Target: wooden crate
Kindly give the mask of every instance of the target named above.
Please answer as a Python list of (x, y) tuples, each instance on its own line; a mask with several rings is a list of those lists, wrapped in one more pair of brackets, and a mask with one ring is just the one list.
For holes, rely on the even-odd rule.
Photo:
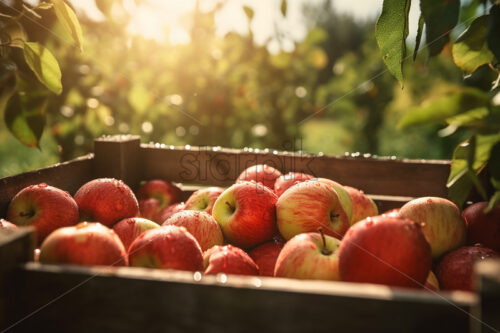
[[(0, 233), (0, 304), (2, 327), (13, 331), (28, 332), (42, 331), (101, 332), (111, 331), (238, 332), (272, 331), (281, 332), (337, 331), (344, 332), (457, 332), (480, 331), (479, 296), (463, 292), (439, 293), (393, 288), (377, 285), (255, 277), (223, 276), (202, 276), (198, 273), (134, 268), (80, 267), (65, 265), (41, 265), (29, 261), (34, 245), (31, 228)], [(74, 193), (85, 182), (98, 177), (113, 177), (122, 179), (135, 190), (142, 180), (161, 178), (182, 183), (186, 199), (197, 187), (211, 185), (226, 186), (231, 184), (241, 171), (252, 164), (263, 163), (275, 166), (283, 172), (302, 171), (362, 189), (375, 199), (381, 211), (397, 207), (414, 197), (427, 195), (446, 196), (446, 180), (449, 170), (449, 161), (405, 160), (388, 158), (336, 157), (251, 149), (238, 150), (215, 147), (178, 147), (155, 144), (141, 144), (137, 136), (103, 137), (96, 140), (94, 153), (69, 162), (11, 177), (0, 179), (0, 216), (4, 216), (9, 200), (24, 186), (43, 182)], [(499, 309), (488, 305), (491, 312)]]

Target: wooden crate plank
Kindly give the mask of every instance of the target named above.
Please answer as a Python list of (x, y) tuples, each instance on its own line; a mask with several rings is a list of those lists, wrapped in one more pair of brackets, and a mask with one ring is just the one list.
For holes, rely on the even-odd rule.
[(104, 177), (121, 179), (134, 190), (137, 189), (139, 184), (142, 179), (141, 171), (143, 162), (140, 158), (140, 137), (132, 135), (121, 135), (119, 136), (107, 136), (96, 139), (94, 145), (95, 162), (93, 166), (93, 170), (96, 178)]
[(43, 183), (54, 186), (69, 192), (70, 194), (74, 194), (83, 183), (93, 179), (92, 167), (93, 159), (93, 153), (73, 160), (30, 172), (25, 173), (0, 179), (0, 217), (5, 216), (8, 204), (14, 195), (26, 186)]
[(479, 290), (480, 298), (479, 314), (482, 322), (481, 329), (482, 333), (495, 333), (500, 331), (500, 259), (489, 259), (477, 263), (475, 267), (476, 276), (478, 277), (477, 282), (477, 289)]
[(192, 147), (188, 150), (183, 147), (166, 147), (143, 144), (141, 151), (141, 159), (144, 169), (143, 177), (147, 179), (162, 178), (178, 182), (205, 185), (229, 186), (246, 167), (259, 163), (265, 163), (276, 167), (283, 172), (295, 171), (306, 172), (318, 177), (324, 177), (333, 179), (344, 185), (352, 186), (363, 190), (368, 194), (415, 197), (430, 195), (443, 197), (447, 196), (446, 182), (450, 166), (449, 161), (407, 160), (408, 159), (395, 160), (388, 158), (383, 159), (322, 156), (316, 156), (297, 153), (275, 152), (253, 152), (231, 149), (210, 149), (202, 147)]
[(13, 287), (9, 282), (13, 277), (9, 275), (19, 264), (32, 260), (34, 252), (35, 237), (34, 230), (29, 227), (25, 227), (14, 230), (0, 228), (0, 323), (4, 323), (7, 321), (6, 312), (10, 305), (10, 299), (7, 300), (6, 291)]
[(12, 293), (12, 305), (9, 319), (14, 323), (42, 307), (42, 309), (12, 329), (12, 332), (35, 331), (41, 327), (47, 330), (79, 332), (104, 331), (133, 332), (141, 331), (156, 332), (294, 332), (434, 332), (467, 332), (469, 319), (467, 311), (477, 300), (472, 294), (464, 293), (439, 297), (423, 292), (392, 289), (383, 286), (249, 277), (227, 276), (227, 281), (221, 277), (205, 276), (199, 281), (195, 281), (193, 273), (129, 268), (85, 268), (27, 264), (18, 272), (14, 281), (16, 293)]

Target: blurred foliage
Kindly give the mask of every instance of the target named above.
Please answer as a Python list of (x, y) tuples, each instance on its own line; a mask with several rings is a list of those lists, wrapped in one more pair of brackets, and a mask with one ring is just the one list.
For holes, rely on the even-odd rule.
[[(0, 17), (4, 36), (12, 42), (2, 50), (1, 97), (20, 93), (17, 107), (3, 110), (5, 124), (0, 124), (0, 177), (67, 160), (92, 151), (93, 139), (104, 134), (128, 133), (141, 135), (144, 142), (153, 141), (176, 145), (202, 145), (269, 148), (285, 150), (301, 149), (313, 153), (342, 154), (346, 151), (417, 158), (451, 158), (455, 146), (464, 139), (464, 132), (458, 131), (442, 140), (436, 132), (444, 126), (433, 124), (399, 131), (396, 126), (409, 110), (424, 100), (461, 87), (461, 74), (449, 56), (439, 57), (428, 66), (419, 58), (413, 67), (405, 64), (405, 91), (387, 74), (375, 41), (373, 21), (360, 21), (335, 11), (331, 1), (305, 5), (302, 13), (308, 32), (303, 40), (294, 42), (293, 48), (282, 48), (277, 52), (270, 52), (269, 44), (276, 42), (281, 46), (289, 33), (277, 28), (272, 37), (263, 44), (256, 44), (250, 27), (255, 13), (251, 7), (241, 8), (249, 21), (247, 34), (229, 33), (223, 36), (216, 35), (215, 17), (225, 4), (221, 2), (210, 10), (195, 8), (185, 20), (191, 42), (184, 44), (174, 44), (131, 34), (125, 30), (133, 15), (120, 0), (95, 2), (107, 19), (94, 21), (79, 12), (78, 25), (63, 1), (52, 1), (58, 11), (52, 5), (34, 6), (13, 0), (14, 9), (0, 3), (0, 13), (15, 16), (24, 13), (17, 21), (22, 30), (5, 29), (13, 23), (6, 17)], [(40, 71), (27, 60), (15, 36), (21, 36), (23, 41), (40, 45), (56, 59), (61, 73), (61, 93), (54, 84), (54, 71)], [(276, 20), (288, 14), (290, 4), (280, 0), (276, 7)], [(54, 68), (52, 59), (41, 56), (38, 63), (48, 70)], [(39, 146), (40, 150), (25, 147), (13, 137), (17, 128), (18, 139), (28, 145)], [(470, 78), (471, 82), (484, 82), (484, 78)]]
[[(473, 190), (485, 200), (490, 199), (488, 209), (492, 209), (500, 200), (500, 175), (497, 169), (500, 162), (500, 103), (500, 20), (500, 1), (471, 0), (466, 2), (461, 11), (460, 1), (430, 0), (419, 0), (422, 14), (418, 29), (422, 31), (424, 24), (426, 29), (426, 43), (428, 58), (439, 55), (447, 47), (453, 29), (458, 22), (467, 27), (453, 43), (451, 47), (451, 54), (455, 63), (465, 74), (464, 84), (469, 87), (459, 87), (445, 92), (434, 98), (428, 99), (422, 106), (411, 109), (399, 122), (399, 128), (406, 129), (412, 126), (426, 124), (443, 124), (448, 126), (438, 132), (444, 138), (459, 132), (466, 133), (466, 137), (454, 150), (450, 174), (448, 179), (449, 197), (461, 207)], [(382, 57), (388, 69), (399, 81), (403, 81), (403, 65), (406, 59), (406, 38), (408, 34), (408, 12), (398, 1), (384, 0), (383, 10), (377, 22), (377, 40), (383, 55)], [(417, 49), (421, 39), (420, 32), (417, 37)], [(405, 4), (410, 5), (411, 0), (406, 0)], [(482, 15), (478, 12), (483, 6)]]

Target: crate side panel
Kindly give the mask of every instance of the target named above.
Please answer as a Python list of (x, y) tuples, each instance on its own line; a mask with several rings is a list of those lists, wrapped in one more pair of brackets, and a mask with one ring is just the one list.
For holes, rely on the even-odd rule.
[(250, 153), (238, 150), (224, 149), (213, 150), (206, 148), (195, 147), (188, 150), (175, 148), (171, 149), (153, 148), (147, 145), (142, 145), (142, 160), (144, 164), (144, 177), (148, 179), (157, 178), (163, 178), (184, 183), (225, 186), (232, 184), (241, 172), (251, 165), (264, 163), (275, 167), (283, 172), (296, 171), (309, 173), (315, 176), (333, 179), (344, 185), (356, 187), (370, 194), (415, 197), (430, 195), (431, 196), (447, 196), (446, 182), (450, 167), (448, 161), (399, 160), (364, 158), (348, 158), (325, 156), (316, 156), (286, 153)]
[(12, 310), (9, 317), (12, 324), (39, 309), (44, 308), (13, 328), (13, 332), (30, 331), (42, 327), (46, 330), (79, 332), (102, 331), (136, 332), (146, 330), (150, 332), (257, 332), (261, 331), (288, 332), (329, 332), (333, 330), (341, 332), (425, 332), (429, 331), (452, 332), (467, 332), (468, 322), (467, 308), (458, 309), (444, 302), (420, 302), (409, 299), (376, 299), (272, 290), (243, 288), (180, 282), (173, 282), (76, 273), (72, 272), (52, 272), (31, 269), (20, 271), (14, 282), (16, 293), (12, 293)]
[(57, 187), (66, 191), (73, 195), (82, 184), (92, 179), (93, 175), (92, 171), (93, 155), (88, 155), (68, 162), (57, 164), (53, 166), (13, 176), (0, 179), (0, 217), (5, 216), (8, 204), (12, 198), (22, 189), (27, 186), (42, 183)]

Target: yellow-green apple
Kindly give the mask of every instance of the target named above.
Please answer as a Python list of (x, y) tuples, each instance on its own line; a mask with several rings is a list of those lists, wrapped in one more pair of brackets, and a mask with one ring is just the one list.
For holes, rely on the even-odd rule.
[(203, 211), (209, 214), (213, 214), (212, 213), (213, 206), (216, 200), (219, 196), (225, 189), (218, 187), (208, 187), (210, 188), (201, 189), (194, 192), (188, 199), (185, 204), (185, 208), (183, 209), (190, 210)]
[(312, 180), (296, 184), (291, 187), (280, 196), (276, 204), (277, 224), (280, 232), (283, 237), (288, 240), (297, 234), (316, 231), (319, 227), (323, 228), (325, 234), (341, 239), (349, 227), (350, 218), (344, 206), (341, 201), (337, 191), (330, 185), (323, 182)]
[(220, 227), (216, 220), (210, 215), (208, 213), (190, 210), (184, 210), (173, 215), (164, 222), (162, 226), (172, 225), (185, 227), (197, 240), (203, 252), (215, 245), (222, 245), (224, 240), (222, 232)]
[(341, 242), (336, 238), (332, 237), (316, 232), (309, 232), (296, 235), (285, 244), (277, 259), (274, 275), (277, 277), (284, 277), (302, 279), (339, 280), (338, 263), (338, 250)]
[(203, 255), (204, 259), (205, 274), (216, 274), (221, 273), (239, 275), (259, 275), (259, 268), (246, 252), (239, 248), (231, 245), (224, 246), (215, 246), (207, 250)]
[(140, 200), (151, 198), (156, 198), (159, 202), (159, 210), (163, 209), (169, 205), (176, 203), (180, 201), (182, 192), (180, 188), (172, 183), (164, 180), (158, 179), (155, 179), (144, 182), (139, 188), (137, 192), (137, 198)]
[(274, 186), (276, 179), (282, 175), (280, 171), (268, 165), (264, 164), (254, 165), (249, 167), (242, 172), (237, 179), (236, 182), (237, 183), (244, 181), (254, 181), (262, 184), (272, 190), (274, 190)]
[(164, 226), (148, 230), (133, 241), (128, 250), (128, 254), (130, 266), (140, 267), (155, 268), (173, 269), (189, 271), (203, 271), (203, 260), (202, 251), (197, 241), (184, 227), (170, 226)]
[(290, 187), (300, 182), (301, 182), (315, 178), (313, 176), (308, 174), (296, 172), (289, 172), (288, 174), (280, 176), (281, 177), (277, 178), (274, 184), (274, 191), (278, 197)]
[(159, 209), (160, 204), (158, 200), (154, 198), (146, 198), (148, 199), (144, 199), (138, 200), (139, 207), (140, 217), (151, 220), (151, 221), (155, 221), (160, 211), (160, 207)]
[(276, 261), (280, 252), (283, 247), (284, 243), (275, 240), (271, 240), (260, 245), (252, 249), (249, 253), (250, 256), (257, 265), (261, 276), (274, 276), (274, 273)]
[(82, 220), (98, 222), (110, 227), (124, 218), (135, 217), (139, 215), (139, 209), (138, 202), (133, 192), (123, 181), (111, 178), (99, 178), (90, 181), (80, 187), (74, 196), (80, 211), (80, 219)]
[(61, 227), (70, 226), (78, 223), (78, 206), (74, 199), (66, 192), (58, 188), (43, 183), (36, 185), (32, 185), (23, 189), (15, 195), (9, 204), (7, 211), (7, 220), (19, 226), (23, 226), (32, 225), (36, 231), (39, 243), (54, 230)]
[(182, 211), (185, 207), (185, 202), (180, 202), (182, 203), (176, 203), (168, 206), (161, 210), (157, 215), (157, 216), (154, 221), (160, 224), (164, 222), (173, 215), (178, 212)]
[(495, 250), (480, 246), (464, 246), (448, 253), (441, 259), (437, 266), (436, 273), (440, 285), (442, 290), (462, 290), (471, 291), (475, 290), (474, 283), (474, 263), (487, 258), (492, 258), (499, 257), (499, 254)]
[(351, 225), (368, 217), (374, 216), (378, 215), (378, 208), (374, 201), (361, 191), (355, 188), (348, 186), (344, 186), (344, 188), (348, 193), (350, 197), (352, 204), (352, 212)]
[(432, 270), (431, 270), (426, 280), (424, 287), (425, 290), (432, 291), (439, 291), (440, 289), (438, 280), (436, 276), (433, 272)]
[(324, 178), (319, 178), (315, 179), (315, 180), (326, 184), (331, 186), (336, 192), (342, 205), (343, 206), (347, 216), (349, 218), (349, 222), (351, 222), (352, 218), (353, 210), (353, 206), (351, 198), (349, 194), (343, 185), (330, 179)]
[(61, 264), (92, 265), (107, 265), (122, 266), (127, 265), (127, 256), (126, 251), (120, 239), (113, 230), (99, 223), (94, 223), (82, 222), (74, 226), (60, 228), (51, 233), (43, 242), (40, 248), (39, 259), (40, 263)]
[(228, 242), (236, 246), (244, 248), (250, 248), (266, 241), (271, 240), (277, 231), (275, 219), (277, 197), (272, 190), (267, 187), (255, 182), (240, 182), (229, 187), (219, 196), (214, 205), (212, 215), (221, 227), (225, 238)]
[(410, 220), (381, 215), (380, 216), (370, 217), (353, 225), (345, 235), (341, 243), (339, 251), (339, 272), (341, 281), (383, 284), (392, 286), (421, 288), (425, 283), (432, 264), (431, 249), (422, 232), (420, 225)]
[(9, 229), (17, 229), (17, 226), (14, 224), (4, 219), (0, 219), (0, 228)]
[(489, 213), (484, 213), (489, 203), (485, 202), (478, 202), (466, 208), (462, 213), (467, 225), (468, 243), (472, 245), (479, 243), (500, 253), (500, 204), (496, 205)]
[(439, 258), (443, 254), (464, 245), (466, 240), (466, 225), (458, 207), (452, 202), (446, 199), (438, 197), (422, 197), (410, 201), (401, 207), (399, 214), (401, 217), (410, 219), (421, 224), (422, 230), (431, 247), (433, 259)]
[(127, 218), (120, 221), (113, 226), (113, 229), (118, 236), (121, 240), (126, 250), (127, 250), (132, 242), (141, 234), (147, 230), (161, 227), (156, 223), (147, 219), (139, 217), (134, 217), (130, 218)]

